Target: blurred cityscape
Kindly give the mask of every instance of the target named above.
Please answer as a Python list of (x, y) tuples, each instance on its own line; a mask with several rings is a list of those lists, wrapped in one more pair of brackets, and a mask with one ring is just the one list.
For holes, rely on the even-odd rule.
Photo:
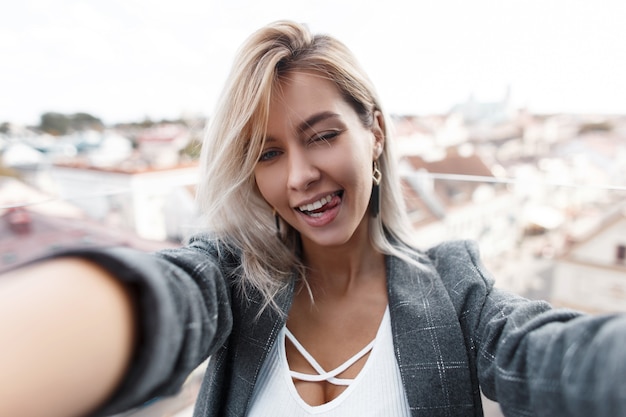
[[(483, 258), (497, 285), (528, 297), (546, 299), (556, 306), (573, 308), (596, 314), (626, 310), (626, 115), (536, 114), (512, 106), (507, 91), (499, 101), (482, 102), (470, 97), (441, 115), (392, 115), (394, 140), (399, 153), (407, 209), (412, 220), (416, 239), (425, 248), (447, 239), (476, 239), (480, 244)], [(206, 121), (199, 117), (157, 122), (148, 120), (105, 127), (97, 117), (82, 113), (71, 115), (46, 113), (37, 128), (4, 123), (0, 125), (0, 272), (53, 250), (76, 245), (125, 245), (148, 251), (181, 245), (188, 236), (202, 229), (194, 198), (198, 167), (197, 159)], [(180, 397), (159, 401), (127, 415), (139, 416), (190, 416), (189, 408), (197, 391), (198, 376), (194, 373)], [(500, 416), (496, 406), (486, 405), (486, 416)]]

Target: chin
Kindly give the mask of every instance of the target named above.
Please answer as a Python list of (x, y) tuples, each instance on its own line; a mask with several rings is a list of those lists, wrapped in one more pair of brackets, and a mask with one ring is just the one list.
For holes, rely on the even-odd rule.
[(355, 233), (330, 233), (322, 235), (309, 235), (301, 234), (304, 245), (313, 245), (321, 247), (329, 247), (327, 248), (342, 246), (348, 244), (351, 240)]

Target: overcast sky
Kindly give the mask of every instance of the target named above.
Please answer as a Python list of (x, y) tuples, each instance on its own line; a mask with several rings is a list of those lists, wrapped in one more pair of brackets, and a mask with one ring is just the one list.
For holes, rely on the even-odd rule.
[(0, 5), (0, 121), (36, 124), (42, 112), (89, 112), (109, 123), (125, 121), (179, 117), (181, 113), (210, 114), (237, 48), (253, 30), (271, 21), (286, 18), (307, 23), (313, 31), (331, 33), (349, 46), (356, 54), (376, 84), (388, 112), (419, 114), (443, 112), (473, 93), (480, 100), (498, 100), (509, 85), (515, 102), (537, 112), (606, 112), (626, 114), (626, 0), (413, 0), (409, 1), (325, 0), (310, 1), (288, 0), (174, 0), (18, 0)]

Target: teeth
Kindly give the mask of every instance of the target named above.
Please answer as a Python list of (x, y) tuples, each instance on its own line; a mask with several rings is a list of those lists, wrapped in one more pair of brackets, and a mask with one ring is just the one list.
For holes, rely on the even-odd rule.
[(316, 210), (320, 208), (331, 201), (333, 197), (333, 194), (330, 194), (325, 197), (324, 197), (319, 200), (312, 203), (303, 205), (297, 208), (301, 211), (312, 211)]

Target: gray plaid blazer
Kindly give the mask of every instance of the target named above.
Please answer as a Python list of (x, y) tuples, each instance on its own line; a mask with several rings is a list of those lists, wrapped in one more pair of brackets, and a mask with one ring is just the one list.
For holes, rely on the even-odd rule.
[[(475, 242), (456, 241), (442, 244), (424, 252), (414, 251), (423, 269), (390, 255), (386, 258), (389, 304), (396, 357), (411, 410), (412, 416), (482, 416), (481, 392), (499, 403), (506, 416), (626, 416), (626, 317), (622, 315), (591, 317), (571, 311), (553, 309), (545, 302), (527, 300), (495, 288), (493, 280), (483, 268)], [(109, 415), (136, 406), (149, 399), (176, 393), (189, 373), (210, 355), (210, 361), (197, 400), (194, 417), (245, 416), (259, 371), (284, 322), (280, 315), (267, 308), (259, 317), (260, 297), (241, 298), (232, 280), (239, 264), (237, 253), (216, 245), (209, 237), (198, 236), (183, 248), (165, 251), (152, 255), (114, 249), (74, 252), (97, 262), (114, 272), (135, 294), (140, 332), (133, 363), (117, 393), (96, 414)], [(279, 296), (278, 303), (285, 313), (291, 306), (294, 283)]]

